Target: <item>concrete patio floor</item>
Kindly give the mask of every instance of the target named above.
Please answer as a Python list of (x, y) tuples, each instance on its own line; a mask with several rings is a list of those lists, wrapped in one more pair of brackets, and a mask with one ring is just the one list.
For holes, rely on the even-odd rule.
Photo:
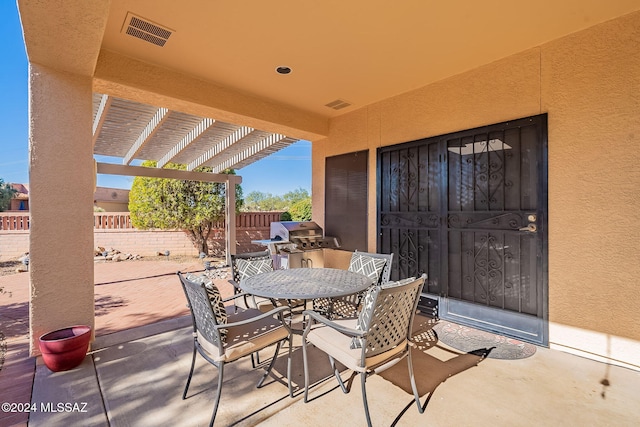
[[(0, 373), (0, 401), (31, 401), (36, 409), (29, 417), (30, 426), (72, 425), (97, 426), (208, 425), (215, 388), (216, 369), (199, 357), (187, 400), (181, 398), (190, 363), (192, 341), (184, 296), (173, 271), (198, 269), (201, 262), (179, 264), (161, 261), (96, 265), (96, 340), (81, 366), (69, 372), (51, 373), (41, 361), (25, 354), (26, 342), (28, 277), (2, 277), (2, 284), (14, 293), (0, 307), (8, 343), (7, 361)], [(556, 426), (640, 426), (640, 372), (608, 365), (561, 352), (539, 347), (532, 357), (516, 360), (483, 359), (454, 350), (440, 342), (424, 340), (413, 355), (422, 402), (430, 391), (433, 396), (424, 414), (419, 414), (411, 398), (405, 361), (367, 381), (373, 424), (377, 426)], [(365, 425), (359, 382), (355, 382), (350, 394), (344, 395), (333, 380), (320, 381), (329, 374), (329, 364), (324, 354), (312, 353), (312, 379), (318, 383), (311, 391), (311, 403), (303, 403), (300, 389), (302, 385), (302, 358), (299, 343), (295, 342), (292, 378), (297, 395), (290, 399), (283, 377), (286, 367), (285, 353), (281, 352), (273, 375), (260, 390), (255, 388), (262, 371), (251, 369), (250, 358), (228, 365), (216, 426)], [(23, 418), (8, 416), (0, 419), (0, 426), (22, 425)], [(70, 409), (88, 412), (54, 412), (57, 403), (71, 404)], [(421, 335), (433, 324), (422, 317), (416, 332)], [(232, 290), (224, 279), (218, 282), (224, 295)], [(271, 356), (263, 351), (262, 361)]]
[[(419, 414), (412, 398), (405, 361), (366, 381), (373, 425), (418, 426), (637, 426), (640, 421), (638, 394), (640, 390), (640, 373), (540, 347), (532, 357), (516, 360), (483, 359), (471, 354), (463, 354), (437, 341), (426, 341), (413, 353), (418, 385), (422, 397), (432, 392), (433, 396), (424, 414)], [(181, 398), (190, 363), (192, 341), (188, 316), (104, 336), (96, 340), (93, 351), (78, 369), (54, 374), (38, 360), (31, 402), (38, 406), (55, 407), (57, 403), (77, 404), (88, 412), (36, 412), (31, 414), (29, 425), (34, 427), (57, 425), (109, 426), (208, 426), (216, 387), (216, 369), (199, 357), (187, 400)], [(254, 388), (262, 371), (251, 369), (250, 358), (226, 366), (221, 404), (215, 424), (222, 426), (285, 426), (366, 425), (358, 379), (349, 394), (344, 395), (333, 378), (322, 380), (330, 374), (328, 359), (316, 349), (311, 356), (312, 401), (304, 404), (302, 394), (303, 380), (301, 347), (294, 340), (293, 369), (294, 398), (289, 398), (286, 383), (286, 351), (281, 351), (272, 375), (261, 389)], [(417, 333), (423, 333), (432, 326), (432, 322), (421, 317)], [(262, 352), (262, 362), (271, 355)]]

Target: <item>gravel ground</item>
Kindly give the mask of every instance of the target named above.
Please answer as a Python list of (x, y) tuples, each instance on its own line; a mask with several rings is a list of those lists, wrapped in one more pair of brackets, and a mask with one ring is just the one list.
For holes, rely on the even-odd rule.
[(18, 267), (22, 266), (22, 263), (18, 260), (10, 260), (6, 261), (0, 261), (0, 276), (15, 274)]

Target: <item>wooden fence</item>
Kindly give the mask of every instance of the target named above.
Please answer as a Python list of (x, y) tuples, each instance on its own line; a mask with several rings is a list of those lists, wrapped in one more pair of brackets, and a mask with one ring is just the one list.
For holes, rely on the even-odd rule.
[[(262, 228), (269, 227), (271, 222), (279, 222), (282, 212), (244, 212), (236, 215), (236, 228)], [(94, 229), (135, 229), (132, 225), (129, 212), (102, 212), (98, 213), (94, 213)], [(0, 231), (22, 231), (29, 230), (29, 214), (9, 212), (0, 213)], [(220, 220), (215, 223), (214, 228), (224, 230), (225, 228), (225, 220)]]

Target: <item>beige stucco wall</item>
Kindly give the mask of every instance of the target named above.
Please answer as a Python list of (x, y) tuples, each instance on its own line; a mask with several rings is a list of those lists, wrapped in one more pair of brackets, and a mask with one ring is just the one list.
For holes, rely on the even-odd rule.
[[(93, 249), (93, 207), (94, 180), (93, 157), (91, 141), (92, 123), (92, 89), (91, 78), (58, 71), (31, 63), (30, 76), (30, 216), (30, 322), (31, 354), (38, 352), (37, 338), (45, 332), (68, 326), (79, 324), (94, 326)], [(74, 215), (69, 215), (69, 206), (74, 206)]]
[(96, 201), (94, 204), (95, 207), (102, 208), (106, 212), (128, 212), (128, 202), (112, 202), (100, 201)]
[(548, 112), (549, 170), (549, 320), (551, 345), (618, 360), (640, 367), (640, 324), (637, 320), (640, 297), (638, 290), (640, 260), (640, 198), (637, 193), (640, 182), (640, 153), (637, 149), (640, 132), (640, 13), (634, 13), (408, 93), (366, 107), (330, 121), (330, 137), (313, 143), (313, 219), (324, 224), (324, 157), (365, 149), (370, 149), (368, 250), (376, 250), (376, 147), (384, 146)]

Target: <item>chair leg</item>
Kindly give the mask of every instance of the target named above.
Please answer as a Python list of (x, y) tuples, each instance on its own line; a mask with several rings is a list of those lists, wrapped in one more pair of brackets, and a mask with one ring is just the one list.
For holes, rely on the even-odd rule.
[(345, 384), (341, 377), (334, 360), (333, 357), (329, 356), (330, 364), (334, 374), (343, 392), (343, 393), (348, 394), (350, 391), (352, 381), (357, 372), (353, 371), (346, 385)]
[(363, 401), (365, 414), (367, 422), (368, 427), (372, 427), (372, 425), (369, 411), (366, 393), (366, 383), (367, 373), (362, 371), (361, 376), (361, 384)]
[(303, 365), (305, 385), (304, 396), (304, 402), (307, 403), (308, 401), (309, 379), (308, 363), (307, 356), (307, 343), (306, 338), (304, 335), (302, 340), (303, 358)]
[(289, 343), (288, 357), (287, 364), (287, 376), (289, 392), (290, 397), (293, 397), (293, 390), (291, 382), (291, 370), (292, 348), (292, 344), (293, 338), (291, 334), (290, 335), (288, 339)]
[(251, 356), (252, 368), (254, 369), (261, 363), (260, 361), (259, 352), (255, 351), (257, 352), (252, 353)]
[(192, 358), (191, 366), (189, 374), (185, 388), (183, 394), (183, 399), (186, 399), (187, 392), (189, 387), (190, 383), (194, 370), (196, 355), (196, 348), (195, 339), (194, 337), (194, 342)]
[(216, 396), (212, 416), (209, 427), (213, 427), (218, 408), (221, 396), (221, 392), (223, 381), (223, 376), (224, 362), (221, 362), (218, 368), (219, 373), (218, 376), (218, 382)]
[(411, 384), (414, 395), (415, 400), (418, 408), (419, 413), (424, 413), (424, 409), (420, 402), (420, 397), (417, 388), (414, 375), (412, 359), (411, 352), (411, 348), (409, 347), (407, 360), (410, 379)]
[(272, 369), (275, 363), (282, 341), (279, 341), (276, 346), (276, 349), (271, 361), (266, 371), (258, 382), (257, 387), (258, 388), (262, 387), (264, 381), (267, 377)]

